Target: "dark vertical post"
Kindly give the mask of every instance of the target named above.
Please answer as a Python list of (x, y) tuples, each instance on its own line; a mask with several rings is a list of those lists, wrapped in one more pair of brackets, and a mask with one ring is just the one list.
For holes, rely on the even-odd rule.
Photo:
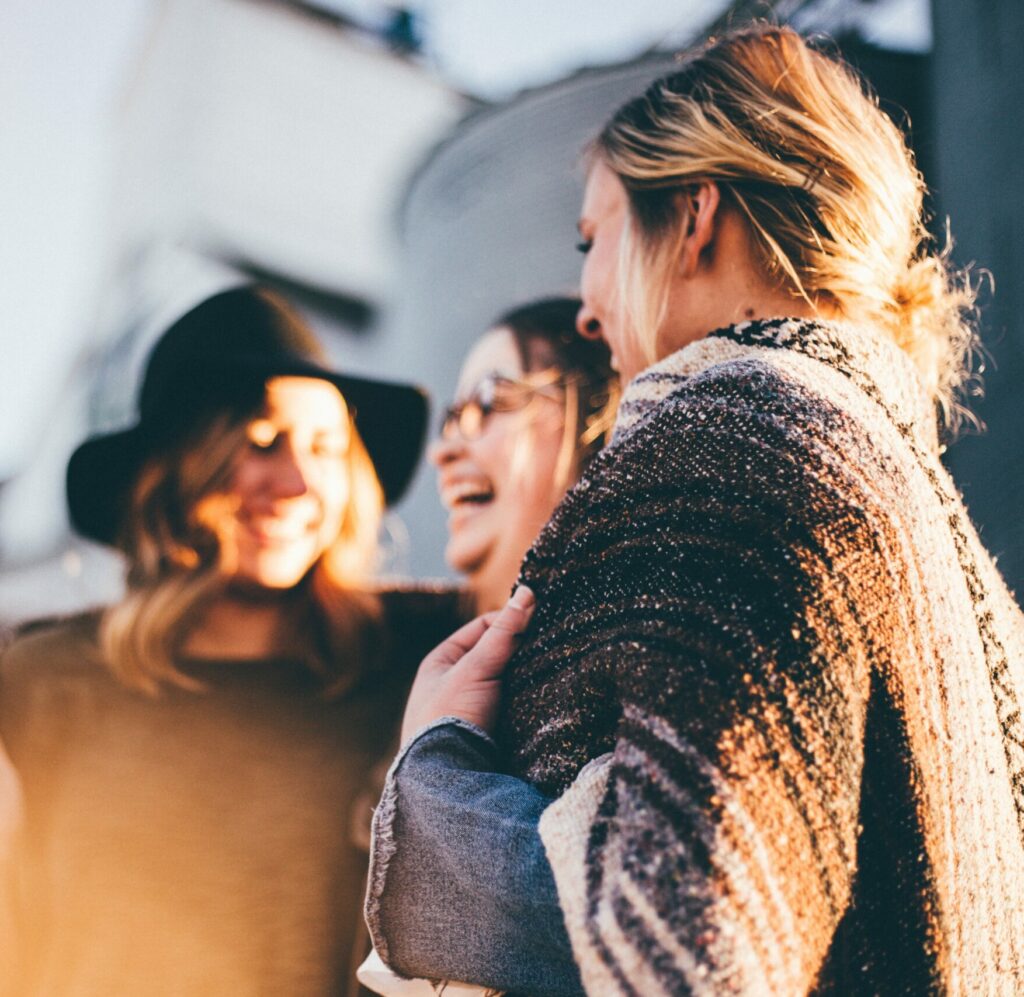
[(993, 360), (986, 363), (984, 399), (974, 407), (989, 428), (983, 436), (964, 437), (949, 450), (948, 461), (989, 550), (996, 555), (1005, 577), (1020, 599), (1024, 594), (1024, 73), (1020, 64), (1024, 45), (1024, 4), (1019, 0), (932, 0), (934, 35), (932, 83), (936, 145), (933, 184), (938, 212), (949, 217), (956, 242), (953, 258), (961, 265), (972, 263), (991, 272), (996, 286), (982, 314), (982, 335)]

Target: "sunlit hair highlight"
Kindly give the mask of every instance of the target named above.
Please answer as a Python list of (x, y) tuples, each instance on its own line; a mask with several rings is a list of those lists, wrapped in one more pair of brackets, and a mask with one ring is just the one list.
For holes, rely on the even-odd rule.
[(630, 210), (619, 257), (618, 306), (650, 362), (660, 354), (656, 337), (666, 309), (669, 277), (687, 222), (683, 195), (692, 184), (711, 180), (747, 222), (768, 275), (793, 294), (841, 320), (882, 329), (913, 359), (947, 426), (954, 429), (966, 413), (957, 396), (970, 375), (974, 345), (974, 290), (966, 276), (950, 268), (947, 251), (935, 251), (922, 215), (925, 186), (902, 135), (857, 74), (842, 61), (808, 45), (795, 31), (782, 27), (759, 26), (731, 33), (688, 57), (680, 70), (652, 84), (645, 94), (627, 103), (612, 117), (593, 144), (590, 156), (604, 162), (626, 187)]
[[(198, 432), (165, 453), (153, 456), (143, 466), (132, 490), (119, 545), (129, 559), (126, 597), (104, 613), (99, 632), (105, 660), (116, 677), (127, 686), (154, 695), (164, 682), (194, 691), (202, 687), (174, 665), (182, 642), (203, 606), (225, 590), (231, 574), (230, 553), (217, 535), (216, 522), (230, 504), (228, 490), (237, 456), (248, 445), (247, 426), (254, 414), (223, 413), (211, 418)], [(374, 567), (384, 498), (371, 460), (353, 424), (348, 449), (343, 457), (348, 469), (349, 496), (340, 531), (299, 587), (293, 630), (303, 638), (296, 650), (312, 669), (323, 677), (327, 693), (340, 693), (356, 680), (367, 661), (366, 630), (378, 610), (376, 598), (365, 590)]]

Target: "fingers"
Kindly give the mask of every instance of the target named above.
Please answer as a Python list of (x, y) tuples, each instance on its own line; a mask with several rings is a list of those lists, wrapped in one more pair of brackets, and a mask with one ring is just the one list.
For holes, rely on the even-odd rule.
[(509, 631), (515, 634), (522, 634), (528, 626), (534, 608), (535, 600), (532, 592), (526, 585), (519, 585), (503, 608), (496, 614), (488, 627), (488, 631), (495, 629)]
[(529, 623), (535, 600), (529, 588), (519, 586), (509, 601), (499, 612), (486, 614), (466, 624), (429, 654), (422, 662), (407, 703), (402, 725), (403, 744), (418, 729), (443, 716), (462, 717), (488, 730), (493, 725), (500, 693), (500, 676)]
[(499, 676), (518, 645), (518, 638), (527, 629), (534, 607), (534, 598), (532, 592), (524, 586), (520, 586), (473, 648), (467, 652), (459, 663), (461, 668), (471, 670), (475, 678), (482, 680), (492, 679)]
[(488, 628), (489, 622), (487, 617), (493, 614), (488, 614), (474, 619), (464, 625), (430, 652), (423, 662), (441, 665), (450, 665), (462, 658), (465, 653), (475, 646)]
[[(500, 611), (489, 612), (470, 621), (431, 651), (422, 664), (433, 667), (447, 667), (455, 665), (469, 652), (478, 646), (490, 631), (496, 629), (507, 636), (503, 640), (513, 640), (527, 628), (534, 604), (533, 592), (524, 586), (518, 586), (509, 601)], [(496, 644), (499, 635), (495, 635), (484, 647), (484, 652), (488, 657), (500, 655), (503, 644)], [(505, 655), (502, 665), (511, 653), (510, 649)]]

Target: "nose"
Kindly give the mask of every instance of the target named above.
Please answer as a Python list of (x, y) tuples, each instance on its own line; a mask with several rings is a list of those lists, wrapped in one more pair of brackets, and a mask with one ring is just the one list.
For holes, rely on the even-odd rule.
[(428, 460), (439, 469), (457, 459), (464, 449), (464, 440), (459, 432), (452, 430), (443, 433), (433, 440), (428, 449)]
[(282, 445), (275, 455), (269, 474), (271, 491), (276, 499), (295, 498), (306, 494), (309, 489), (307, 475), (299, 456), (291, 445)]
[(584, 301), (577, 314), (576, 321), (576, 328), (578, 333), (582, 338), (592, 340), (597, 340), (601, 338), (601, 326), (600, 322), (594, 313)]

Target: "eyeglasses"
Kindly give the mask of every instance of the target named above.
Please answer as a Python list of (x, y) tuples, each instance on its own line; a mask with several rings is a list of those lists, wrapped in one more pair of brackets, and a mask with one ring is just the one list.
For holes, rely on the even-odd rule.
[(518, 380), (504, 377), (497, 374), (489, 374), (483, 378), (469, 396), (447, 408), (442, 414), (440, 433), (442, 437), (447, 437), (456, 429), (462, 438), (469, 441), (478, 439), (482, 434), (489, 418), (493, 413), (518, 411), (526, 408), (532, 400), (539, 396), (559, 399), (566, 383), (556, 370), (550, 374), (528, 375), (529, 379)]

